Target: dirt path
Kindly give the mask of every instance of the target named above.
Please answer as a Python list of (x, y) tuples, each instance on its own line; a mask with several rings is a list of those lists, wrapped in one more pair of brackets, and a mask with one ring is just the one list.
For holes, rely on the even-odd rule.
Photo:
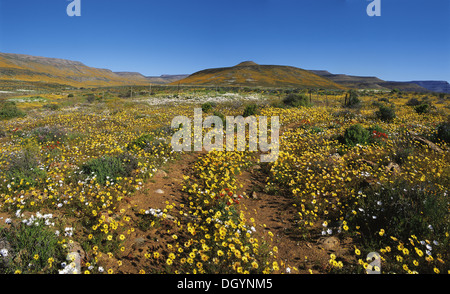
[(297, 211), (292, 204), (292, 200), (277, 193), (271, 195), (264, 192), (265, 180), (266, 176), (258, 165), (250, 171), (244, 172), (239, 178), (241, 182), (244, 186), (243, 191), (248, 196), (243, 200), (240, 208), (244, 211), (248, 220), (251, 216), (259, 226), (257, 230), (261, 236), (266, 235), (266, 240), (268, 231), (273, 233), (273, 245), (278, 247), (278, 257), (290, 267), (296, 267), (299, 273), (310, 273), (309, 269), (314, 273), (320, 273), (327, 264), (329, 258), (327, 252), (323, 250), (320, 242), (309, 242), (305, 241), (299, 237), (299, 232), (295, 225)]
[[(318, 237), (307, 241), (299, 237), (299, 232), (295, 223), (297, 211), (288, 197), (279, 195), (270, 195), (264, 192), (265, 180), (267, 176), (263, 171), (260, 166), (255, 164), (251, 169), (243, 172), (238, 178), (238, 182), (243, 184), (243, 188), (237, 192), (245, 195), (239, 205), (239, 209), (243, 211), (247, 219), (253, 218), (255, 221), (257, 234), (267, 240), (269, 230), (274, 235), (272, 239), (273, 245), (278, 247), (278, 258), (288, 266), (297, 268), (299, 273), (322, 273), (327, 265), (330, 253), (338, 253), (343, 250), (340, 244), (330, 244), (330, 239)], [(151, 208), (163, 210), (166, 206), (166, 202), (179, 204), (183, 203), (184, 191), (182, 193), (183, 175), (189, 175), (196, 160), (204, 153), (193, 152), (184, 154), (178, 159), (165, 165), (138, 191), (126, 201), (129, 216), (136, 221), (136, 213), (140, 210), (146, 210)], [(119, 271), (125, 273), (133, 273), (144, 267), (145, 255), (148, 251), (164, 250), (163, 245), (170, 241), (171, 230), (175, 227), (169, 222), (161, 224), (157, 229), (153, 228), (146, 230), (137, 229), (128, 237), (126, 247), (126, 257)]]

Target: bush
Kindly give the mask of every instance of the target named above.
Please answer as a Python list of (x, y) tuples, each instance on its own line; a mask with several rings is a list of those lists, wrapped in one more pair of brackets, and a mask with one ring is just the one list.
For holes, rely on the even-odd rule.
[(18, 117), (24, 117), (26, 114), (18, 108), (15, 102), (11, 102), (10, 101), (2, 103), (0, 110), (0, 120), (10, 119)]
[(440, 140), (450, 144), (450, 121), (448, 121), (440, 124), (437, 129), (437, 138)]
[(215, 116), (219, 117), (222, 121), (224, 129), (226, 126), (226, 120), (225, 116), (221, 113), (217, 111), (214, 111), (213, 115), (214, 113), (214, 117)]
[(213, 104), (211, 102), (207, 102), (203, 104), (202, 105), (202, 111), (206, 113), (207, 113), (213, 108)]
[(310, 107), (309, 98), (303, 94), (296, 94), (292, 93), (288, 95), (283, 99), (284, 106), (285, 105), (291, 107)]
[[(0, 229), (0, 239), (4, 243), (8, 243), (8, 254), (10, 258), (0, 258), (0, 273), (9, 274), (19, 271), (23, 274), (27, 273), (34, 274), (38, 273), (53, 274), (58, 273), (59, 264), (66, 260), (66, 252), (62, 247), (61, 243), (53, 230), (45, 224), (44, 217), (34, 217), (17, 224), (12, 224), (10, 228)], [(49, 219), (46, 216), (45, 220)]]
[(396, 115), (395, 110), (392, 106), (383, 105), (379, 105), (379, 110), (375, 113), (377, 118), (383, 121), (389, 122), (395, 119)]
[(406, 104), (408, 106), (417, 106), (421, 104), (419, 100), (415, 98), (412, 98), (408, 100)]
[(84, 164), (81, 168), (84, 174), (90, 175), (95, 175), (98, 183), (104, 185), (108, 181), (115, 181), (117, 177), (127, 177), (131, 176), (133, 171), (138, 168), (138, 163), (136, 159), (132, 156), (128, 154), (122, 154), (114, 157), (110, 156), (106, 157), (93, 159)]
[(358, 98), (358, 94), (355, 90), (351, 90), (346, 94), (343, 107), (350, 108), (358, 106), (360, 103), (360, 99)]
[(386, 230), (386, 235), (396, 236), (402, 240), (407, 240), (413, 233), (425, 239), (433, 240), (437, 236), (444, 236), (448, 226), (448, 206), (445, 193), (432, 186), (412, 186), (405, 180), (399, 180), (391, 184), (381, 185), (371, 185), (363, 189), (363, 194), (366, 196), (357, 198), (357, 206), (353, 210), (358, 212), (350, 217), (350, 224), (361, 226), (359, 231), (361, 234), (362, 241), (368, 245), (377, 239), (377, 233), (382, 229)]
[(248, 104), (244, 110), (243, 117), (245, 117), (252, 116), (257, 114), (258, 106), (255, 104), (250, 104), (249, 106)]
[(58, 104), (47, 104), (43, 105), (43, 108), (46, 109), (55, 111), (60, 109), (60, 105)]
[(424, 104), (418, 105), (414, 107), (414, 109), (418, 114), (422, 114), (429, 113), (430, 111), (430, 105), (425, 103)]
[(366, 144), (368, 141), (370, 137), (370, 132), (359, 124), (355, 124), (346, 129), (343, 138), (343, 142), (347, 145), (351, 146), (355, 146), (358, 144)]

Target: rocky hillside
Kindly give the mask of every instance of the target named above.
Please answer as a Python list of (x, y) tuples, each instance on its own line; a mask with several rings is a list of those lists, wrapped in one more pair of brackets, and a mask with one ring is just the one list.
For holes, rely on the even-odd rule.
[(311, 88), (336, 89), (346, 89), (346, 87), (306, 70), (290, 66), (268, 65), (260, 65), (250, 61), (246, 61), (232, 67), (215, 68), (203, 70), (195, 73), (173, 84), (214, 86), (263, 87), (271, 88), (280, 87)]

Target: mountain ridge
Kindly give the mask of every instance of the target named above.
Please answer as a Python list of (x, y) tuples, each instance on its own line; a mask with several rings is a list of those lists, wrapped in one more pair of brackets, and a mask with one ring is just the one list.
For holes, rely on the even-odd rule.
[(184, 79), (177, 82), (177, 84), (188, 85), (218, 86), (261, 87), (285, 87), (308, 88), (314, 88), (337, 89), (343, 90), (347, 88), (308, 71), (300, 68), (290, 66), (278, 65), (261, 65), (251, 61), (244, 61), (234, 66), (205, 69), (194, 73)]
[(333, 74), (328, 71), (324, 70), (309, 70), (316, 74), (329, 79), (337, 83), (345, 86), (350, 88), (359, 89), (386, 90), (392, 90), (396, 89), (404, 91), (423, 92), (428, 92), (428, 89), (417, 84), (412, 82), (408, 82), (386, 81), (374, 76), (359, 76), (343, 74)]
[(191, 74), (165, 74), (158, 76), (146, 76), (138, 72), (126, 71), (113, 72), (112, 70), (87, 66), (82, 62), (59, 58), (36, 56), (21, 54), (0, 52), (0, 81), (19, 81), (58, 84), (77, 87), (119, 86), (132, 85), (166, 84), (171, 85), (234, 86), (263, 87), (286, 87), (336, 89), (344, 90), (349, 88), (383, 90), (390, 90), (397, 89), (403, 91), (450, 93), (450, 84), (446, 81), (435, 81), (431, 80), (403, 82), (393, 81), (386, 81), (374, 76), (359, 76), (343, 74), (333, 74), (326, 70), (308, 70), (286, 65), (260, 65), (253, 61), (244, 61), (234, 66), (213, 68), (201, 70)]

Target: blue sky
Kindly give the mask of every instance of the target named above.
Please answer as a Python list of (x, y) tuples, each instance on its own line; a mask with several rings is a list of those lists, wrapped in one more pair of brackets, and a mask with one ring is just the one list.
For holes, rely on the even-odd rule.
[(80, 61), (89, 66), (107, 68), (116, 71), (135, 71), (147, 75), (176, 74), (189, 74), (206, 68), (232, 66), (246, 60), (252, 60), (260, 64), (290, 65), (306, 69), (323, 69), (338, 73), (378, 77), (387, 80), (407, 81), (412, 80), (450, 80), (450, 0), (381, 0), (381, 16), (369, 17), (365, 10), (371, 1), (363, 0), (168, 0), (161, 1), (145, 0), (81, 0), (81, 17), (70, 17), (65, 13), (70, 0), (0, 0), (0, 52), (25, 54), (61, 58)]

